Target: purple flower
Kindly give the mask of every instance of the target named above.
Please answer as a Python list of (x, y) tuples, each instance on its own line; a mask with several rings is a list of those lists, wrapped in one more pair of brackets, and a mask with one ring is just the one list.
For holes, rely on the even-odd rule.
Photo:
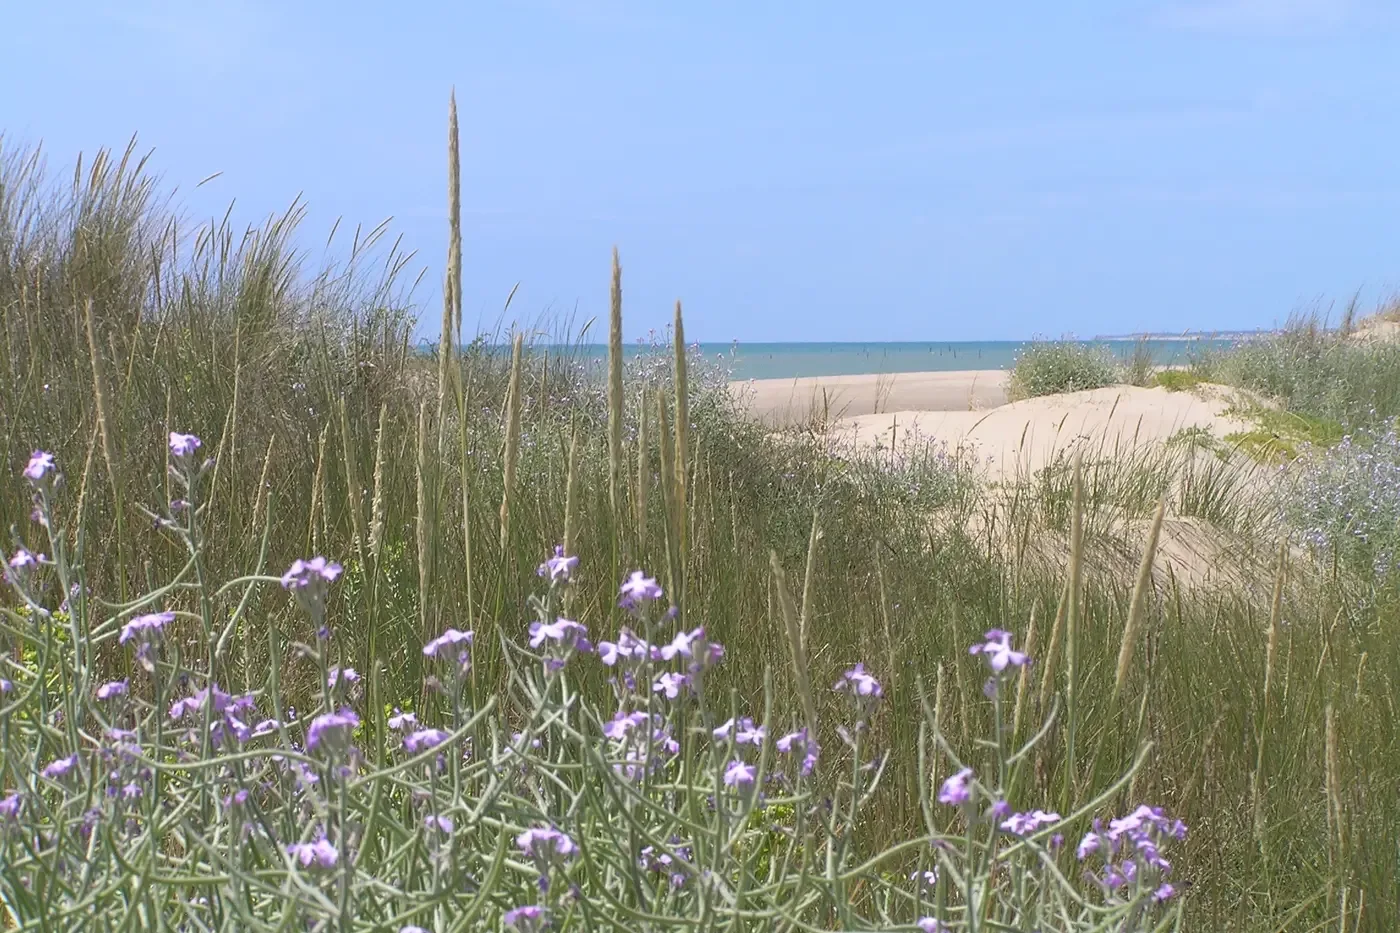
[(820, 749), (816, 741), (809, 736), (808, 731), (805, 727), (779, 738), (776, 743), (777, 749), (784, 753), (793, 753), (801, 751), (804, 756), (801, 768), (801, 775), (808, 776), (813, 771), (818, 760)]
[(44, 767), (41, 771), (42, 776), (51, 780), (57, 780), (65, 776), (78, 765), (79, 759), (77, 753), (68, 757), (57, 759)]
[(0, 816), (6, 819), (13, 820), (17, 818), (22, 802), (21, 796), (17, 793), (12, 793), (0, 799)]
[(13, 682), (6, 678), (0, 677), (0, 694), (8, 693), (12, 691), (14, 688)]
[(201, 441), (196, 435), (170, 432), (169, 437), (169, 446), (171, 454), (174, 458), (183, 460), (194, 455), (196, 451), (201, 445)]
[(433, 728), (427, 728), (408, 734), (403, 741), (403, 748), (412, 755), (421, 751), (432, 748), (444, 742), (449, 738), (449, 734), (441, 730)]
[(39, 450), (35, 450), (21, 474), (36, 484), (44, 480), (47, 474), (55, 469), (54, 456), (50, 453)]
[(923, 917), (917, 921), (917, 926), (922, 933), (950, 933), (949, 928), (933, 917)]
[(454, 830), (455, 824), (451, 818), (443, 815), (439, 815), (429, 814), (424, 821), (425, 826), (430, 832), (436, 829), (447, 835), (451, 835)]
[(1173, 897), (1176, 893), (1174, 886), (1169, 883), (1164, 883), (1155, 890), (1153, 896), (1153, 900), (1159, 904), (1164, 902)]
[(639, 711), (628, 714), (618, 711), (613, 718), (603, 725), (603, 731), (605, 736), (610, 739), (617, 740), (625, 739), (631, 731), (647, 723), (647, 714)]
[(359, 717), (351, 710), (347, 708), (334, 713), (323, 714), (314, 718), (307, 730), (306, 739), (307, 749), (313, 750), (322, 745), (327, 746), (333, 750), (337, 750), (346, 746), (353, 731), (360, 723)]
[(579, 560), (578, 556), (566, 556), (562, 546), (556, 546), (553, 555), (540, 565), (537, 572), (540, 577), (548, 576), (551, 582), (568, 581)]
[(1038, 809), (1028, 813), (1015, 813), (1000, 824), (1000, 829), (1013, 834), (1022, 836), (1031, 835), (1043, 826), (1047, 826), (1058, 822), (1061, 818), (1058, 813), (1048, 812)]
[(517, 845), (521, 851), (539, 860), (549, 861), (558, 858), (568, 858), (577, 853), (577, 846), (569, 836), (553, 828), (531, 828), (518, 835), (516, 839)]
[(636, 607), (643, 602), (658, 600), (664, 595), (662, 589), (654, 578), (647, 578), (642, 570), (632, 572), (620, 587), (619, 604), (622, 608), (631, 609)]
[(762, 744), (766, 735), (766, 729), (763, 725), (756, 726), (751, 718), (745, 717), (738, 720), (736, 729), (736, 720), (731, 719), (713, 731), (714, 737), (718, 739), (732, 739), (737, 744), (747, 744), (758, 746)]
[(109, 699), (127, 694), (129, 686), (127, 680), (117, 680), (105, 683), (98, 687), (96, 691), (96, 699), (105, 701)]
[(327, 685), (329, 689), (334, 689), (342, 680), (347, 683), (358, 683), (361, 679), (361, 675), (353, 668), (348, 667), (343, 669), (335, 665), (328, 670)]
[(985, 642), (973, 645), (968, 649), (971, 655), (984, 654), (993, 671), (1000, 673), (1010, 666), (1021, 666), (1027, 664), (1029, 660), (1026, 654), (1010, 649), (1011, 632), (995, 629), (985, 632)]
[(254, 737), (259, 737), (274, 733), (280, 729), (282, 724), (278, 719), (270, 718), (258, 722), (252, 729), (250, 734)]
[(969, 782), (973, 774), (972, 769), (964, 767), (949, 778), (941, 785), (938, 797), (939, 802), (949, 805), (964, 805), (970, 800), (971, 794)]
[[(474, 635), (472, 631), (463, 632), (449, 627), (443, 634), (427, 643), (422, 649), (425, 657), (436, 657), (439, 652), (457, 645), (470, 646), (473, 642)], [(462, 661), (466, 661), (466, 651), (465, 646), (458, 658)]]
[(138, 784), (134, 782), (130, 782), (122, 786), (121, 791), (122, 798), (128, 800), (132, 800), (140, 798), (143, 793), (143, 788)]
[(395, 714), (388, 719), (388, 725), (390, 729), (397, 731), (403, 731), (418, 724), (417, 716), (412, 712), (401, 712), (396, 710)]
[(310, 590), (334, 582), (344, 569), (338, 563), (327, 561), (324, 557), (318, 556), (307, 560), (297, 559), (284, 574), (281, 580), (283, 587), (291, 591)]
[(9, 560), (8, 564), (10, 568), (16, 571), (26, 571), (31, 568), (38, 566), (43, 555), (36, 557), (33, 553), (22, 547), (21, 546)]
[(525, 905), (516, 907), (505, 912), (503, 919), (505, 925), (523, 933), (537, 933), (545, 928), (545, 908), (535, 905)]
[(1102, 838), (1097, 832), (1087, 832), (1076, 849), (1076, 856), (1081, 862), (1091, 854), (1099, 850), (1102, 844)]
[(671, 672), (662, 673), (653, 686), (653, 692), (662, 693), (669, 699), (676, 699), (679, 695), (680, 691), (689, 684), (689, 677), (685, 675)]
[(560, 617), (553, 623), (534, 622), (530, 626), (530, 647), (538, 649), (547, 641), (555, 642), (567, 650), (579, 649), (585, 651), (591, 650), (591, 646), (587, 640), (587, 632), (586, 627), (575, 621)]
[(639, 638), (629, 629), (623, 627), (616, 643), (604, 641), (599, 643), (598, 648), (599, 657), (606, 666), (613, 666), (620, 662), (639, 661), (646, 659), (650, 647), (645, 641)]
[(654, 646), (651, 650), (653, 660), (664, 661), (670, 661), (679, 655), (687, 657), (692, 656), (692, 642), (704, 635), (702, 627), (688, 632), (678, 632), (669, 644), (661, 646)]
[(833, 690), (840, 692), (848, 692), (857, 697), (872, 697), (877, 698), (882, 696), (882, 687), (874, 677), (865, 672), (863, 664), (857, 663), (854, 667), (843, 674), (840, 680), (833, 686)]
[(327, 869), (335, 867), (338, 861), (338, 853), (334, 846), (326, 839), (322, 838), (314, 842), (306, 843), (298, 843), (287, 846), (287, 853), (293, 857), (294, 862), (298, 863), (303, 867), (313, 867)]
[(735, 759), (730, 762), (723, 775), (723, 781), (726, 786), (751, 785), (756, 777), (756, 769), (739, 759)]
[(937, 869), (930, 870), (916, 871), (910, 875), (910, 880), (922, 882), (924, 886), (932, 887), (936, 885), (939, 876)]
[(177, 721), (183, 718), (188, 714), (201, 709), (212, 697), (213, 711), (217, 714), (222, 714), (234, 706), (234, 698), (222, 691), (215, 684), (210, 687), (196, 691), (188, 697), (177, 701), (170, 706), (169, 717), (172, 721)]
[(166, 611), (138, 616), (131, 619), (122, 629), (119, 635), (119, 643), (124, 644), (134, 639), (140, 642), (147, 642), (152, 641), (159, 637), (165, 625), (175, 620), (175, 612)]

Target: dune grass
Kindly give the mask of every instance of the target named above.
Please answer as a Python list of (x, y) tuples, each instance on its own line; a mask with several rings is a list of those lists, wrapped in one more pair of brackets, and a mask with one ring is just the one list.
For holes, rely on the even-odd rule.
[[(1285, 562), (1275, 607), (1252, 591), (1208, 592), (1150, 581), (1134, 596), (1131, 580), (1027, 560), (1016, 542), (1073, 524), (1091, 537), (1117, 512), (1147, 519), (1166, 488), (1106, 464), (1088, 471), (1081, 519), (1074, 520), (1072, 470), (1051, 471), (1008, 517), (1005, 501), (967, 496), (936, 457), (897, 471), (832, 457), (816, 438), (779, 441), (742, 420), (699, 371), (680, 383), (666, 351), (602, 378), (568, 354), (520, 341), (514, 360), (480, 339), (443, 359), (416, 352), (401, 280), (407, 262), (378, 229), (355, 234), (348, 267), (308, 271), (290, 248), (299, 208), (246, 235), (221, 226), (180, 230), (133, 152), (93, 159), (67, 184), (48, 184), (32, 151), (0, 153), (0, 429), (7, 464), (18, 470), (37, 446), (54, 451), (70, 487), (57, 506), (62, 527), (90, 529), (70, 544), (94, 596), (112, 602), (179, 574), (187, 559), (141, 510), (171, 500), (164, 440), (170, 429), (201, 434), (209, 457), (202, 566), (212, 580), (279, 572), (295, 557), (324, 552), (346, 565), (326, 609), (341, 654), (378, 683), (383, 704), (408, 707), (422, 702), (424, 634), (452, 627), (475, 630), (474, 691), (504, 697), (512, 681), (503, 642), (524, 632), (540, 556), (568, 537), (582, 564), (567, 599), (596, 637), (614, 637), (626, 618), (615, 603), (617, 581), (636, 566), (654, 569), (688, 621), (729, 648), (710, 688), (752, 709), (762, 706), (767, 682), (777, 715), (792, 715), (802, 691), (787, 648), (787, 603), (798, 614), (822, 745), (836, 748), (841, 699), (824, 688), (857, 661), (880, 675), (886, 700), (869, 722), (869, 740), (892, 754), (849, 844), (869, 853), (921, 826), (920, 692), (940, 684), (939, 726), (964, 748), (992, 724), (980, 681), (958, 662), (987, 629), (1009, 629), (1035, 656), (1016, 735), (1059, 703), (1067, 705), (1011, 791), (1016, 804), (1047, 801), (1066, 813), (1112, 786), (1150, 739), (1150, 760), (1109, 803), (1119, 810), (1158, 800), (1192, 827), (1174, 859), (1189, 929), (1382, 929), (1399, 912), (1400, 742), (1393, 721), (1400, 634), (1387, 618), (1342, 613), (1344, 594)], [(229, 649), (236, 686), (257, 689), (274, 669), (289, 703), (310, 704), (320, 689), (316, 663), (275, 646), (316, 640), (312, 624), (273, 591), (249, 592), (246, 635)], [(1381, 384), (1390, 364), (1367, 356), (1367, 376), (1344, 384), (1357, 400), (1297, 379), (1283, 390), (1340, 410), (1400, 400)], [(1026, 387), (1087, 388), (1113, 379), (1097, 360), (1076, 358)], [(0, 483), (0, 527), (29, 528), (32, 503), (21, 485)], [(1262, 350), (1233, 370), (1262, 385), (1283, 351)], [(107, 645), (94, 649), (97, 669), (121, 675), (127, 656)], [(600, 671), (581, 673), (576, 689), (598, 700), (610, 689)], [(1199, 493), (1193, 508), (1221, 520), (1229, 495)], [(981, 529), (1011, 521), (1015, 535), (968, 533), (970, 510), (984, 513)], [(201, 651), (198, 630), (175, 627), (186, 650)], [(678, 381), (690, 416), (675, 419)], [(1120, 672), (1126, 631), (1137, 648)], [(614, 316), (624, 309), (615, 267)]]

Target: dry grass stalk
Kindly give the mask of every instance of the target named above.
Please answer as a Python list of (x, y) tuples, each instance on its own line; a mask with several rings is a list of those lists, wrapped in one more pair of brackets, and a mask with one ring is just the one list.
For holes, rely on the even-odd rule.
[(1079, 651), (1078, 634), (1082, 580), (1084, 537), (1084, 508), (1082, 455), (1077, 452), (1075, 457), (1069, 565), (1069, 592), (1066, 611), (1065, 636), (1066, 683), (1065, 690), (1066, 728), (1066, 776), (1064, 805), (1067, 809), (1072, 802), (1077, 766), (1076, 754)]
[(448, 177), (449, 241), (443, 296), (443, 309), (439, 350), (438, 408), (442, 413), (448, 393), (455, 340), (459, 338), (460, 316), (461, 271), (460, 165), (458, 120), (454, 89), (450, 97), (448, 139)]
[(776, 552), (770, 550), (770, 565), (777, 597), (780, 606), (799, 699), (801, 703), (809, 736), (815, 738), (817, 721), (815, 703), (809, 677), (807, 656), (800, 635), (797, 611), (786, 583), (786, 575)]
[(104, 459), (107, 466), (113, 495), (118, 557), (118, 592), (123, 603), (126, 599), (125, 576), (125, 541), (123, 516), (124, 506), (119, 468), (116, 457), (110, 419), (110, 406), (102, 370), (101, 358), (96, 337), (92, 299), (87, 299), (84, 305), (85, 328), (93, 377), (93, 389), (97, 423)]
[(622, 449), (623, 407), (623, 359), (621, 270), (618, 249), (614, 247), (612, 257), (608, 373), (608, 436), (610, 505), (615, 515), (619, 510), (619, 481), (622, 474), (623, 453)]
[(328, 422), (323, 428), (318, 441), (316, 463), (311, 492), (305, 553), (312, 553), (317, 550), (316, 526), (318, 516), (321, 512), (324, 499), (326, 452), (329, 428)]
[(499, 516), (500, 528), (500, 548), (504, 556), (508, 546), (511, 509), (518, 457), (521, 428), (521, 389), (523, 346), (523, 335), (517, 334), (514, 339), (512, 349), (512, 360), (505, 406), (505, 442), (503, 460), (503, 493)]
[[(1330, 701), (1325, 708), (1325, 779), (1328, 804), (1328, 828), (1334, 854), (1329, 861), (1334, 872), (1345, 876), (1345, 865), (1347, 849), (1347, 830), (1343, 797), (1339, 753), (1339, 747), (1334, 706)], [(1344, 891), (1346, 881), (1343, 876)]]
[(429, 600), (431, 577), (431, 519), (428, 492), (429, 457), (428, 450), (428, 436), (429, 430), (427, 400), (423, 398), (420, 402), (417, 423), (416, 492), (416, 551), (419, 580), (420, 633), (424, 641), (431, 638)]
[(1038, 709), (1042, 715), (1048, 710), (1056, 669), (1058, 663), (1068, 604), (1070, 583), (1067, 579), (1065, 585), (1062, 589), (1055, 616), (1047, 644), (1043, 670), (1038, 697)]
[(673, 439), (669, 431), (665, 396), (658, 390), (656, 395), (657, 423), (661, 468), (660, 472), (664, 520), (666, 560), (668, 576), (668, 586), (674, 604), (679, 604), (679, 564), (676, 553), (679, 542), (675, 519), (676, 503)]
[(1263, 794), (1264, 771), (1275, 667), (1282, 622), (1282, 602), (1286, 573), (1287, 542), (1281, 540), (1268, 624), (1263, 691), (1257, 734), (1256, 764), (1251, 779), (1251, 791), (1255, 836), (1262, 841), (1264, 829)]
[[(99, 426), (94, 424), (86, 451), (83, 469), (74, 514), (80, 523), (83, 518), (89, 481), (94, 462), (96, 450), (99, 440)], [(166, 501), (170, 499), (168, 492), (168, 469), (166, 475), (166, 482), (167, 486)], [(77, 529), (74, 529), (76, 535)]]
[(648, 515), (648, 499), (650, 479), (648, 427), (649, 417), (644, 391), (639, 402), (638, 421), (636, 494), (635, 499), (639, 554), (646, 555)]
[(385, 441), (388, 423), (388, 405), (383, 403), (380, 410), (376, 434), (375, 455), (369, 534), (369, 554), (376, 568), (382, 552), (385, 515), (384, 492)]
[(1164, 497), (1160, 502), (1150, 527), (1136, 582), (1131, 596), (1129, 612), (1121, 641), (1113, 694), (1114, 703), (1121, 696), (1131, 665), (1137, 641), (1147, 594), (1152, 582), (1152, 568), (1165, 514), (1166, 502)]
[(357, 553), (363, 560), (367, 547), (367, 537), (362, 510), (362, 492), (358, 476), (346, 404), (343, 398), (338, 401), (338, 410), (342, 451), (347, 489), (347, 498)]
[(576, 555), (577, 513), (578, 509), (577, 494), (577, 482), (580, 435), (577, 422), (572, 427), (569, 445), (566, 476), (564, 530), (562, 546), (566, 555)]
[[(466, 418), (462, 416), (459, 420), (459, 462), (461, 474), (462, 524), (464, 551), (464, 567), (466, 606), (468, 620), (474, 619), (473, 551), (472, 547), (470, 497), (470, 479), (474, 466), (470, 461)], [(463, 412), (467, 411), (465, 394), (458, 409)]]
[[(1013, 742), (1019, 741), (1025, 703), (1029, 688), (1030, 665), (1022, 665), (1019, 672), (1011, 735)], [(1026, 637), (1023, 651), (1032, 658), (1038, 648), (1037, 635), (1038, 603), (1033, 603), (1030, 611)]]
[(681, 522), (682, 547), (683, 553), (685, 548), (685, 524), (689, 468), (689, 411), (687, 362), (681, 301), (675, 304), (674, 321), (674, 378), (675, 400), (675, 438), (678, 511)]
[[(817, 547), (824, 536), (819, 521), (819, 513), (814, 510), (805, 569), (799, 629), (799, 633), (804, 652), (810, 643), (808, 637), (815, 578)], [(883, 577), (881, 587), (883, 596)]]

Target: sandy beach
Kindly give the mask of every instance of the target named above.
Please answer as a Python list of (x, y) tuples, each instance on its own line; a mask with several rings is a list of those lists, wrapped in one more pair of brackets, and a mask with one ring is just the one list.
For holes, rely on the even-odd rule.
[(1170, 392), (1165, 389), (1116, 386), (1007, 403), (1005, 370), (970, 371), (758, 380), (731, 384), (731, 389), (754, 417), (778, 429), (824, 420), (833, 439), (861, 449), (886, 448), (912, 436), (942, 442), (977, 459), (992, 480), (1040, 469), (1060, 454), (1082, 445), (1087, 451), (1118, 450), (1162, 442), (1185, 430), (1208, 431), (1216, 438), (1252, 428), (1252, 424), (1228, 413), (1233, 396), (1222, 388), (1203, 386), (1192, 392)]

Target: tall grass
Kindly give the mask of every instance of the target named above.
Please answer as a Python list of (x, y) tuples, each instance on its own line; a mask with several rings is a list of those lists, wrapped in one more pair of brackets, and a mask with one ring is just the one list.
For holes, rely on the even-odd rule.
[[(1073, 761), (1067, 721), (1057, 719), (1015, 787), (1015, 804), (1052, 799), (1072, 808), (1103, 792), (1134, 760), (1144, 738), (1155, 742), (1150, 762), (1111, 804), (1160, 801), (1193, 827), (1175, 862), (1189, 924), (1205, 929), (1379, 929), (1400, 911), (1396, 892), (1400, 739), (1392, 727), (1400, 633), (1373, 617), (1336, 625), (1341, 596), (1325, 586), (1287, 588), (1264, 716), (1268, 607), (1250, 591), (1203, 592), (1155, 581), (1133, 594), (1133, 578), (1087, 572), (1073, 591), (1073, 623), (1059, 621), (1067, 561), (1029, 561), (1011, 536), (969, 534), (968, 509), (1005, 515), (1005, 501), (955, 495), (946, 463), (933, 457), (896, 470), (831, 457), (820, 438), (776, 439), (742, 420), (705, 374), (688, 371), (678, 420), (673, 357), (600, 378), (567, 357), (517, 341), (511, 359), (479, 340), (451, 356), (447, 383), (463, 387), (435, 425), (438, 361), (422, 358), (409, 345), (411, 318), (398, 284), (408, 261), (378, 228), (353, 237), (346, 266), (310, 271), (291, 245), (301, 208), (244, 234), (219, 223), (186, 231), (163, 208), (136, 155), (98, 157), (69, 183), (51, 184), (31, 150), (7, 150), (0, 159), (0, 428), (6, 463), (17, 469), (37, 446), (51, 447), (83, 494), (58, 501), (63, 528), (126, 529), (121, 549), (107, 535), (71, 541), (95, 597), (118, 602), (123, 582), (173, 578), (188, 557), (151, 528), (139, 505), (164, 500), (163, 432), (188, 429), (209, 439), (212, 472), (201, 559), (212, 580), (265, 572), (315, 550), (342, 557), (347, 569), (326, 610), (347, 657), (362, 658), (384, 704), (419, 702), (422, 632), (458, 619), (471, 624), (479, 645), (472, 688), (481, 697), (504, 695), (510, 676), (499, 636), (518, 637), (534, 582), (529, 572), (569, 528), (581, 565), (570, 606), (602, 638), (623, 624), (614, 599), (624, 562), (684, 574), (680, 612), (730, 649), (710, 688), (757, 709), (768, 678), (777, 713), (816, 719), (822, 746), (836, 748), (837, 698), (824, 688), (858, 660), (881, 667), (887, 700), (869, 722), (869, 740), (892, 754), (848, 844), (865, 852), (921, 825), (920, 686), (940, 684), (939, 723), (948, 736), (984, 735), (992, 720), (977, 683), (947, 662), (993, 627), (1021, 633), (1039, 617), (1044, 689), (1024, 698), (1025, 721), (1038, 722), (1073, 684)], [(305, 702), (321, 689), (313, 662), (272, 646), (315, 638), (306, 618), (259, 591), (249, 591), (246, 666), (276, 670), (291, 703)], [(1074, 522), (1072, 475), (1057, 473), (1020, 507), (1027, 535), (1048, 527), (1031, 513)], [(1112, 473), (1086, 462), (1081, 497), (1086, 548), (1126, 499), (1097, 495)], [(29, 528), (30, 497), (0, 483), (0, 526)], [(458, 438), (457, 457), (423, 456), (425, 434)], [(620, 268), (614, 258), (612, 342), (621, 350)], [(1144, 520), (1166, 490), (1153, 485), (1131, 495)], [(578, 689), (596, 699), (610, 689), (599, 672), (580, 675)], [(120, 672), (124, 656), (98, 644), (97, 669)], [(811, 685), (792, 666), (793, 614)], [(685, 475), (680, 474), (675, 430), (688, 420)], [(1137, 649), (1120, 672), (1128, 618)], [(180, 645), (197, 650), (199, 633), (182, 630)]]

